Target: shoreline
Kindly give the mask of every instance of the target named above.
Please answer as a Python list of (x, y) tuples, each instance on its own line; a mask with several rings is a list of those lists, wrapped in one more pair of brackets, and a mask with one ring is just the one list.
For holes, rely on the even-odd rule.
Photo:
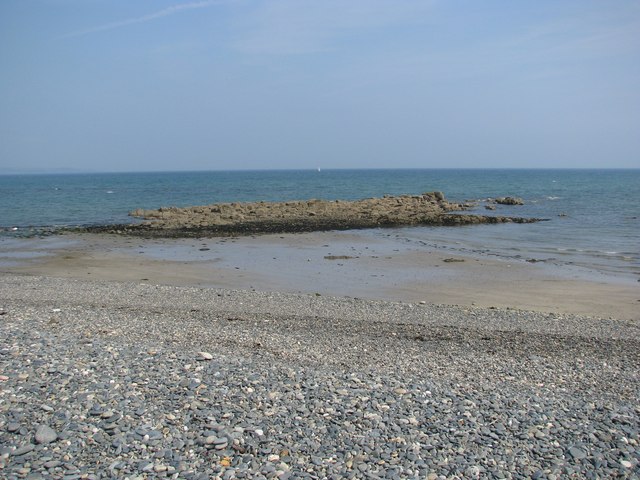
[(161, 285), (196, 286), (278, 292), (303, 293), (418, 303), (507, 308), (639, 320), (638, 309), (640, 294), (636, 283), (609, 276), (587, 276), (575, 269), (535, 263), (519, 262), (421, 246), (399, 244), (391, 238), (374, 236), (365, 231), (336, 231), (295, 234), (281, 234), (240, 237), (159, 239), (96, 234), (68, 234), (36, 239), (22, 239), (13, 250), (0, 244), (0, 271), (6, 274), (17, 274), (148, 283)]

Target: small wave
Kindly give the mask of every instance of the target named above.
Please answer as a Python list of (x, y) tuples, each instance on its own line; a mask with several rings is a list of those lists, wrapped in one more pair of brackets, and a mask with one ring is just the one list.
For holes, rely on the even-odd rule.
[(109, 190), (105, 192), (108, 194), (112, 194), (115, 192), (111, 190)]
[(562, 197), (554, 196), (547, 196), (546, 198), (549, 200), (557, 200), (561, 198)]

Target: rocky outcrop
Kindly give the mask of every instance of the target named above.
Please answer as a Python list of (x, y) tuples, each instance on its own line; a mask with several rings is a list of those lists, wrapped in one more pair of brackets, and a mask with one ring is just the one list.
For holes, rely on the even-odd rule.
[(494, 198), (495, 203), (503, 205), (524, 205), (524, 200), (518, 197), (499, 197), (495, 199)]
[(225, 203), (184, 208), (166, 207), (155, 210), (134, 210), (129, 215), (145, 220), (140, 224), (87, 227), (87, 231), (137, 235), (152, 237), (190, 237), (247, 235), (271, 233), (292, 233), (318, 231), (425, 225), (453, 226), (486, 223), (504, 223), (508, 222), (527, 223), (539, 220), (515, 217), (474, 215), (458, 213), (467, 209), (471, 205), (448, 202), (442, 192), (430, 192), (420, 195), (389, 196), (353, 201), (336, 201), (314, 200), (279, 202)]
[(545, 220), (545, 219), (502, 216), (492, 216), (465, 214), (443, 214), (431, 225), (450, 226), (482, 224), (520, 223), (533, 223)]
[(226, 203), (183, 208), (171, 207), (154, 210), (135, 210), (129, 215), (146, 220), (148, 225), (158, 228), (185, 228), (222, 227), (242, 225), (257, 225), (266, 222), (318, 225), (338, 223), (374, 226), (409, 225), (431, 223), (436, 216), (452, 211), (465, 209), (465, 204), (447, 202), (442, 192), (429, 192), (421, 195), (388, 196), (354, 201), (336, 201), (315, 200), (280, 202)]

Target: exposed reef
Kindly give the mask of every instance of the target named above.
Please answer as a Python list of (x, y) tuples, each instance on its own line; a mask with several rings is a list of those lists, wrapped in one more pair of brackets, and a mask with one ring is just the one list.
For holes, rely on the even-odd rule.
[(96, 226), (85, 227), (85, 231), (159, 237), (188, 237), (244, 235), (275, 233), (292, 233), (318, 231), (432, 225), (448, 226), (490, 223), (532, 223), (541, 219), (516, 217), (478, 215), (458, 213), (469, 209), (472, 205), (448, 202), (442, 192), (428, 192), (421, 195), (388, 196), (352, 201), (335, 200), (331, 201), (313, 199), (304, 201), (235, 203), (225, 203), (181, 208), (175, 207), (165, 207), (155, 210), (135, 209), (129, 215), (145, 220), (139, 224)]

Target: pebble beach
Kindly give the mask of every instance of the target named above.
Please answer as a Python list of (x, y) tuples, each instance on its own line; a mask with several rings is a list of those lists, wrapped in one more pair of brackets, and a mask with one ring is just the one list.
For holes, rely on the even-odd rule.
[(322, 296), (13, 275), (3, 275), (0, 287), (0, 477), (62, 479), (143, 478), (383, 478), (636, 478), (640, 475), (639, 328), (635, 321), (499, 308), (484, 308), (376, 301)]

